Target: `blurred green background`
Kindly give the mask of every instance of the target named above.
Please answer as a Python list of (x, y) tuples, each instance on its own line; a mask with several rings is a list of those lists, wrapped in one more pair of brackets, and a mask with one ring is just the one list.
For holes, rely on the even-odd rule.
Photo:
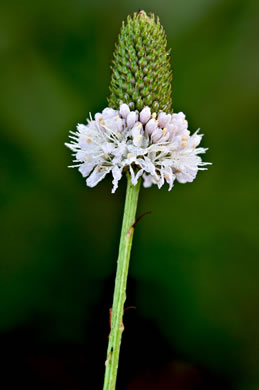
[[(202, 145), (210, 148), (204, 160), (214, 162), (207, 172), (200, 172), (194, 183), (184, 185), (176, 184), (172, 192), (155, 188), (142, 190), (138, 213), (153, 211), (137, 225), (130, 271), (128, 304), (136, 306), (136, 311), (126, 313), (132, 319), (125, 331), (121, 365), (125, 372), (120, 389), (125, 388), (146, 370), (139, 365), (131, 376), (127, 370), (136, 352), (156, 366), (164, 359), (164, 366), (179, 361), (196, 368), (199, 376), (210, 374), (211, 388), (221, 376), (234, 390), (259, 390), (259, 325), (258, 152), (259, 53), (258, 49), (259, 3), (255, 0), (161, 0), (93, 1), (25, 0), (20, 1), (1, 1), (0, 24), (0, 65), (1, 193), (0, 197), (1, 215), (0, 329), (7, 352), (12, 344), (12, 356), (20, 355), (15, 366), (8, 367), (14, 374), (27, 352), (46, 345), (45, 356), (52, 347), (81, 345), (88, 362), (94, 353), (98, 379), (101, 384), (108, 331), (108, 309), (112, 299), (112, 291), (125, 189), (125, 182), (121, 183), (115, 195), (111, 195), (111, 179), (107, 178), (94, 189), (87, 188), (78, 171), (66, 169), (71, 161), (70, 152), (64, 146), (69, 132), (79, 122), (84, 122), (89, 112), (94, 113), (105, 108), (109, 81), (109, 69), (114, 43), (122, 21), (130, 13), (142, 8), (157, 13), (168, 34), (168, 45), (172, 50), (174, 112), (185, 111), (191, 130), (199, 128), (205, 135)], [(142, 345), (141, 339), (150, 326), (154, 330)], [(15, 349), (25, 341), (24, 351)], [(38, 376), (34, 382), (41, 388)], [(153, 349), (153, 359), (147, 357)]]

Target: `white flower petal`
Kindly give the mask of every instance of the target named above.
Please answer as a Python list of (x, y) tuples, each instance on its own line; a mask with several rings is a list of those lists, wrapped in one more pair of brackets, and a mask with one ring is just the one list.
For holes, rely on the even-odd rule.
[(165, 167), (163, 171), (164, 173), (164, 177), (169, 186), (168, 191), (172, 191), (170, 190), (172, 189), (175, 178), (176, 178), (175, 175), (174, 175), (171, 167), (166, 167), (166, 169)]
[(198, 170), (198, 167), (193, 168), (195, 167), (189, 168), (191, 167), (184, 167), (184, 169), (182, 171), (178, 172), (176, 172), (176, 177), (178, 181), (179, 182), (183, 184), (188, 182), (192, 182), (195, 178), (197, 174)]
[(91, 162), (90, 163), (86, 162), (84, 163), (79, 167), (79, 172), (83, 175), (81, 176), (86, 177), (90, 174), (94, 167), (95, 163)]
[(114, 166), (112, 169), (113, 180), (112, 182), (113, 186), (112, 193), (114, 193), (118, 187), (118, 183), (122, 176), (122, 167), (121, 170), (118, 166)]
[(151, 175), (143, 174), (144, 183), (143, 184), (144, 187), (147, 188), (151, 187), (153, 183), (154, 183), (153, 178)]
[(89, 187), (93, 187), (97, 185), (107, 174), (111, 169), (110, 167), (105, 169), (106, 168), (100, 168), (98, 165), (91, 174), (86, 181), (86, 182)]

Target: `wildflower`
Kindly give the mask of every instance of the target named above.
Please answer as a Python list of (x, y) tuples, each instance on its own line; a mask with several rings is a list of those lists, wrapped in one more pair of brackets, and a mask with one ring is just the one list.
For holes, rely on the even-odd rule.
[(107, 98), (109, 107), (89, 119), (87, 124), (78, 124), (76, 132), (71, 132), (71, 142), (66, 144), (72, 151), (75, 157), (73, 167), (78, 167), (80, 172), (86, 179), (86, 183), (90, 188), (95, 186), (109, 173), (113, 178), (112, 193), (116, 191), (123, 172), (127, 171), (127, 187), (116, 274), (109, 339), (105, 369), (104, 390), (115, 390), (122, 333), (123, 315), (126, 292), (127, 277), (134, 229), (136, 222), (136, 213), (141, 179), (145, 188), (155, 184), (160, 188), (167, 182), (170, 191), (176, 179), (179, 183), (193, 182), (199, 170), (204, 170), (209, 163), (202, 162), (200, 155), (207, 150), (199, 146), (202, 136), (196, 131), (192, 136), (188, 128), (188, 124), (183, 113), (172, 113), (172, 70), (165, 32), (158, 19), (154, 14), (147, 15), (142, 9), (127, 18), (126, 24), (123, 22), (117, 42), (115, 46), (111, 77), (110, 92)]
[(71, 142), (66, 144), (74, 153), (75, 158), (73, 167), (78, 167), (80, 172), (86, 179), (87, 186), (94, 187), (110, 172), (113, 177), (113, 184), (112, 193), (116, 191), (123, 172), (128, 170), (131, 176), (131, 183), (135, 186), (141, 176), (144, 181), (144, 187), (149, 187), (154, 183), (160, 188), (167, 182), (171, 191), (175, 180), (181, 183), (192, 182), (196, 177), (198, 170), (204, 170), (208, 163), (202, 162), (200, 154), (205, 153), (206, 149), (199, 146), (202, 136), (196, 131), (192, 136), (188, 128), (188, 124), (182, 112), (173, 114), (162, 112), (151, 114), (151, 109), (147, 106), (140, 111), (131, 111), (129, 105), (122, 103), (117, 111), (108, 107), (100, 113), (95, 114), (94, 119), (90, 118), (86, 125), (78, 124), (76, 132), (71, 132)]

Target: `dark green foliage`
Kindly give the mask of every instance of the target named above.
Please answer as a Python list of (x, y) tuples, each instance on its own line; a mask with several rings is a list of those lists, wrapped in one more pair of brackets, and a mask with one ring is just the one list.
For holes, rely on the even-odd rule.
[(143, 11), (139, 11), (131, 17), (129, 16), (126, 23), (123, 22), (120, 34), (117, 42), (115, 48), (110, 87), (110, 95), (108, 99), (109, 106), (118, 109), (120, 102), (130, 104), (131, 109), (136, 109), (140, 110), (145, 106), (150, 106), (154, 112), (161, 110), (168, 112), (171, 111), (172, 101), (172, 89), (171, 84), (172, 78), (172, 74), (169, 51), (166, 50), (167, 41), (165, 32), (158, 19), (152, 14), (148, 15)]

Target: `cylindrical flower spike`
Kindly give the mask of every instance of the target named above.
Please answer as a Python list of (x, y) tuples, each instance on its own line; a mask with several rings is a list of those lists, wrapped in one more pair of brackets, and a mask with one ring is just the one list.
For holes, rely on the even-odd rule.
[(172, 76), (172, 72), (170, 60), (170, 52), (166, 49), (167, 41), (165, 32), (159, 21), (153, 14), (148, 15), (142, 10), (132, 16), (128, 16), (126, 23), (123, 22), (121, 30), (115, 48), (110, 87), (110, 95), (108, 99), (109, 106), (118, 110), (121, 102), (129, 104), (130, 108), (141, 110), (147, 105), (154, 112), (162, 111), (170, 112), (172, 104), (172, 90), (171, 86)]

